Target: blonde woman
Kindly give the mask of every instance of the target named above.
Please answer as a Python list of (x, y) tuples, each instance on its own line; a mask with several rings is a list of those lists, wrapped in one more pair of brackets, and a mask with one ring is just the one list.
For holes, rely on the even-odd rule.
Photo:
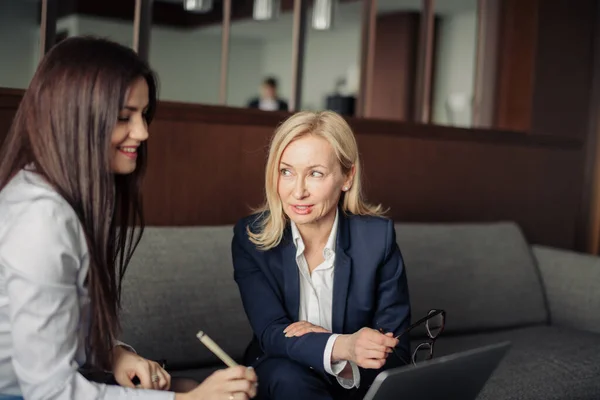
[(259, 212), (236, 223), (232, 248), (235, 279), (239, 287), (246, 312), (255, 334), (247, 352), (246, 363), (255, 367), (260, 383), (258, 399), (305, 399), (318, 400), (361, 397), (380, 370), (404, 364), (391, 349), (408, 360), (409, 344), (406, 334), (400, 342), (393, 337), (409, 325), (410, 308), (406, 277), (402, 257), (396, 242), (393, 222), (383, 217), (381, 207), (368, 204), (361, 193), (361, 166), (355, 137), (345, 120), (333, 112), (302, 112), (292, 116), (279, 127), (272, 140), (266, 170), (266, 201)]

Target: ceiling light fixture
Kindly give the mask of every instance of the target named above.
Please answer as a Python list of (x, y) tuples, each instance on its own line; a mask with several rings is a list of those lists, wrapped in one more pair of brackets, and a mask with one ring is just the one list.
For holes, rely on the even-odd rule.
[(264, 21), (275, 20), (279, 16), (280, 10), (280, 0), (254, 0), (253, 15), (253, 19), (259, 21)]
[(335, 4), (335, 0), (315, 0), (313, 9), (312, 22), (312, 27), (316, 30), (330, 30), (333, 26), (334, 12)]
[(198, 13), (207, 13), (211, 11), (213, 4), (213, 0), (184, 0), (184, 9), (189, 12)]

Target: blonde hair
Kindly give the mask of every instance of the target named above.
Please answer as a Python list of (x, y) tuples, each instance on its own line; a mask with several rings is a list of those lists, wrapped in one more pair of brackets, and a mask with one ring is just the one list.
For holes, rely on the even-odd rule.
[(333, 148), (344, 174), (348, 175), (354, 165), (355, 175), (350, 189), (342, 194), (342, 211), (349, 214), (381, 216), (385, 212), (380, 205), (371, 205), (364, 200), (361, 184), (361, 166), (356, 139), (350, 127), (344, 119), (336, 113), (329, 111), (322, 112), (300, 112), (293, 115), (281, 124), (276, 131), (271, 141), (265, 174), (265, 191), (266, 199), (264, 204), (256, 210), (259, 214), (258, 223), (258, 231), (253, 233), (249, 226), (247, 230), (250, 239), (260, 250), (268, 250), (274, 248), (281, 242), (287, 222), (287, 218), (278, 194), (279, 164), (284, 150), (293, 141), (305, 135), (314, 135), (326, 139)]

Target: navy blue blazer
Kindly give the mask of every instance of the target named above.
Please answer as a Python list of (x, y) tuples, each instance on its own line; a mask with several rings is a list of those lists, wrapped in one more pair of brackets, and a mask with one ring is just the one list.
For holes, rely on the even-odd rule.
[[(351, 334), (366, 326), (398, 334), (410, 324), (410, 305), (406, 274), (400, 250), (397, 244), (393, 221), (380, 217), (347, 215), (339, 210), (332, 306), (332, 333)], [(247, 353), (246, 365), (251, 365), (265, 356), (288, 358), (324, 374), (323, 355), (330, 333), (309, 333), (299, 337), (286, 338), (283, 331), (291, 323), (298, 321), (300, 288), (299, 271), (295, 258), (296, 252), (289, 222), (280, 245), (267, 251), (260, 251), (249, 239), (246, 228), (256, 232), (259, 215), (255, 215), (239, 220), (235, 227), (232, 248), (235, 280), (239, 288), (244, 308), (255, 335)], [(397, 348), (405, 360), (409, 359), (409, 336), (404, 334)], [(370, 384), (380, 370), (361, 370), (361, 386)], [(391, 355), (383, 369), (403, 365), (401, 360)]]

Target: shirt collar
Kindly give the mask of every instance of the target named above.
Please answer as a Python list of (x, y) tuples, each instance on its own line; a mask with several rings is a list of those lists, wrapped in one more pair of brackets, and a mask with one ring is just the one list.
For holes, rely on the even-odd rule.
[[(333, 225), (323, 252), (323, 256), (326, 260), (330, 258), (335, 255), (335, 249), (337, 236), (339, 215), (339, 211), (336, 207), (336, 214)], [(297, 249), (296, 258), (303, 254), (305, 247), (303, 240), (297, 227), (295, 223), (291, 220), (291, 228), (293, 241)]]

